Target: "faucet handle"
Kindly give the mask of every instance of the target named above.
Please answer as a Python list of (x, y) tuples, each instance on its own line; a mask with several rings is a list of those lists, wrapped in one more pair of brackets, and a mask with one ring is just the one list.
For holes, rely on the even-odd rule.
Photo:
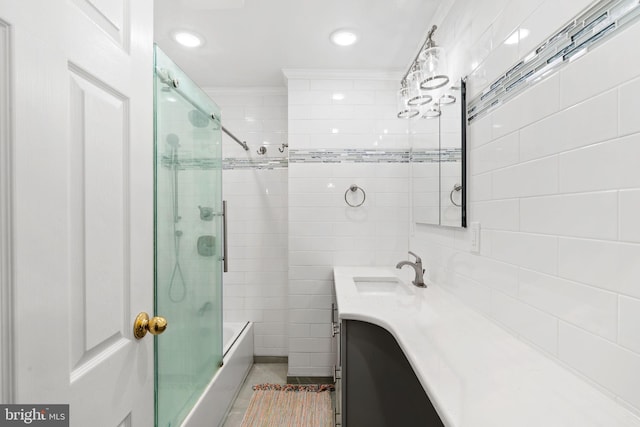
[(416, 263), (420, 263), (422, 262), (420, 257), (414, 253), (410, 251), (408, 251), (409, 254), (414, 256), (416, 259)]

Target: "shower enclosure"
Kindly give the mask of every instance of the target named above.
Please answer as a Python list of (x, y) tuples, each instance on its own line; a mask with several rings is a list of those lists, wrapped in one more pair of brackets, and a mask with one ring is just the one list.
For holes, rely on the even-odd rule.
[(214, 102), (203, 92), (156, 46), (154, 74), (155, 96), (154, 120), (155, 126), (155, 312), (163, 314), (170, 322), (162, 339), (155, 340), (156, 371), (155, 390), (156, 426), (164, 427), (179, 426), (188, 414), (222, 363), (222, 306), (223, 237), (222, 169), (220, 112)]

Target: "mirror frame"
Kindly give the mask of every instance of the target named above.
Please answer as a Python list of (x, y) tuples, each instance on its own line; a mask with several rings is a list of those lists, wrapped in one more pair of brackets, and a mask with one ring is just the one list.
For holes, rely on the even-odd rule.
[(466, 85), (467, 77), (460, 78), (461, 106), (461, 124), (460, 122), (461, 130), (461, 176), (462, 193), (461, 202), (461, 228), (467, 228), (467, 217), (466, 213), (467, 201), (467, 119), (466, 96)]
[[(442, 116), (438, 117), (438, 193), (438, 218), (437, 222), (418, 221), (415, 217), (415, 195), (412, 194), (412, 223), (419, 224), (432, 225), (450, 228), (467, 228), (467, 186), (468, 182), (467, 177), (467, 110), (466, 77), (459, 79), (459, 96), (460, 120), (458, 125), (460, 131), (459, 135), (460, 161), (459, 180), (455, 183), (460, 183), (461, 187), (460, 194), (460, 221), (454, 225), (453, 221), (448, 224), (443, 224), (443, 216), (444, 200), (449, 200), (452, 196), (448, 193), (448, 189), (443, 191), (442, 184), (442, 153), (443, 149), (442, 144)], [(409, 178), (416, 180), (413, 176)], [(412, 143), (412, 151), (414, 150)]]

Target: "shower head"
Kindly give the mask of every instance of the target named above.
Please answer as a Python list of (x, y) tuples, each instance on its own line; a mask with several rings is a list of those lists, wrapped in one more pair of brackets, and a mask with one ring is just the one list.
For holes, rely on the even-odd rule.
[(179, 147), (179, 137), (175, 134), (172, 133), (168, 134), (166, 138), (166, 142), (174, 149)]
[(198, 110), (192, 110), (188, 112), (188, 118), (191, 124), (195, 127), (199, 128), (203, 128), (209, 125), (210, 121), (209, 117), (205, 114)]

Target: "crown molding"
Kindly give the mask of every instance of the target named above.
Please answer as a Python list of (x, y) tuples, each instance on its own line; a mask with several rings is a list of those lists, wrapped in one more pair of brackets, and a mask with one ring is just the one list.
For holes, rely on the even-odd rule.
[(400, 81), (403, 76), (403, 70), (362, 70), (320, 69), (282, 69), (285, 81), (296, 79), (307, 79), (312, 80), (317, 79), (326, 80), (324, 79), (333, 80), (355, 79), (368, 80), (389, 80)]
[(203, 87), (202, 89), (205, 93), (212, 94), (242, 94), (265, 95), (287, 95), (287, 88), (283, 86), (210, 86), (208, 87)]

